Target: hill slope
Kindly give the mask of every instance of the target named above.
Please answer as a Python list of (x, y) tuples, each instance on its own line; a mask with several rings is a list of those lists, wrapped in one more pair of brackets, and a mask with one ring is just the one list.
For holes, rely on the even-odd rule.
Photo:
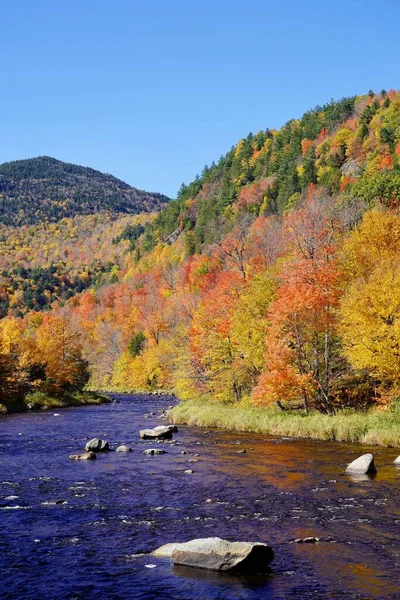
[(170, 241), (182, 233), (186, 236), (189, 250), (197, 252), (206, 252), (209, 245), (217, 241), (245, 214), (251, 219), (272, 214), (280, 214), (299, 205), (310, 186), (316, 186), (332, 197), (342, 194), (360, 198), (369, 205), (378, 197), (387, 206), (400, 203), (400, 94), (392, 90), (387, 93), (383, 90), (380, 94), (356, 96), (330, 102), (307, 112), (299, 119), (291, 119), (279, 130), (267, 129), (243, 138), (215, 163), (205, 167), (199, 176), (188, 185), (183, 184), (176, 200), (163, 209), (147, 233), (145, 244), (147, 249), (151, 243)]
[(151, 193), (139, 190), (108, 174), (104, 174), (93, 169), (63, 162), (50, 157), (45, 156), (29, 159), (0, 164), (0, 223), (17, 226), (38, 224), (43, 221), (57, 222), (63, 218), (109, 211), (112, 215), (133, 214), (158, 210), (168, 201), (167, 197), (158, 193)]

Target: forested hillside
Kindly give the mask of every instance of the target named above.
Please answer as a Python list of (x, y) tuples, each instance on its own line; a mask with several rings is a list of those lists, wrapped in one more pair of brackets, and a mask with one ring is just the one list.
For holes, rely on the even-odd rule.
[(120, 258), (129, 247), (125, 231), (138, 226), (152, 218), (150, 213), (162, 207), (168, 199), (162, 195), (140, 191), (110, 175), (101, 173), (92, 169), (62, 162), (47, 156), (0, 164), (0, 318), (10, 311), (19, 317), (31, 310), (48, 310), (55, 304), (63, 304), (67, 299), (91, 286), (97, 286), (115, 280)]
[(0, 165), (0, 223), (15, 226), (38, 224), (44, 221), (56, 222), (66, 217), (72, 218), (78, 215), (85, 215), (106, 211), (113, 215), (132, 214), (155, 211), (161, 208), (168, 198), (162, 194), (145, 192), (132, 187), (111, 175), (102, 173), (93, 169), (59, 161), (50, 157), (39, 157), (30, 159), (11, 162)]
[[(173, 389), (182, 399), (200, 397), (213, 401), (264, 406), (277, 402), (330, 414), (343, 407), (365, 408), (390, 404), (400, 393), (400, 213), (400, 92), (384, 91), (330, 103), (307, 112), (301, 119), (291, 120), (279, 130), (265, 130), (242, 139), (216, 164), (212, 163), (190, 185), (182, 185), (178, 197), (149, 221), (126, 223), (114, 237), (114, 245), (123, 244), (123, 252), (112, 258), (107, 280), (88, 278), (87, 290), (55, 306), (49, 314), (30, 312), (21, 320), (12, 308), (0, 324), (4, 354), (29, 387), (38, 338), (43, 344), (53, 318), (79, 343), (80, 356), (89, 362), (92, 386), (119, 389)], [(5, 340), (17, 340), (11, 351)], [(104, 243), (101, 234), (95, 248)]]

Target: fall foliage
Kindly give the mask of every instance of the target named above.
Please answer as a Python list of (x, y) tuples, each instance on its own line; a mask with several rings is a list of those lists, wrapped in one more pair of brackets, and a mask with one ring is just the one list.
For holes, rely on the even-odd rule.
[(71, 386), (82, 387), (90, 375), (90, 385), (99, 388), (150, 390), (162, 388), (175, 391), (181, 398), (200, 397), (232, 403), (254, 403), (261, 407), (273, 403), (331, 414), (343, 406), (362, 408), (391, 401), (400, 393), (400, 173), (398, 161), (400, 138), (400, 93), (349, 98), (317, 108), (279, 129), (251, 134), (189, 184), (181, 187), (178, 197), (154, 216), (113, 216), (101, 212), (16, 227), (0, 225), (0, 306), (4, 317), (0, 322), (1, 347), (0, 366), (4, 394), (12, 395), (36, 388), (59, 393)]

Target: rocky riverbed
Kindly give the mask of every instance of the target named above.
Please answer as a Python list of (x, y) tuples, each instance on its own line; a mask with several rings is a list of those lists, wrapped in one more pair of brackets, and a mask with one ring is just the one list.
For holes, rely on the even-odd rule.
[[(100, 406), (1, 416), (0, 421), (0, 568), (0, 595), (1, 599), (76, 598), (150, 599), (166, 596), (170, 599), (288, 599), (399, 599), (400, 553), (398, 538), (400, 523), (400, 470), (392, 464), (399, 450), (300, 440), (270, 438), (265, 436), (182, 427), (169, 440), (140, 439), (139, 431), (167, 424), (158, 416), (171, 402), (171, 398), (143, 395), (118, 396), (119, 402)], [(218, 536), (231, 541), (267, 543), (276, 553), (270, 570), (262, 575), (231, 575), (172, 564), (171, 558), (154, 556), (150, 553), (164, 544)], [(345, 474), (346, 465), (369, 450), (374, 453), (377, 474), (361, 476)], [(97, 460), (69, 461), (68, 456), (84, 453), (86, 443), (95, 437), (107, 441), (111, 451), (97, 454)], [(115, 452), (120, 445), (127, 445), (132, 451)], [(154, 448), (165, 453), (143, 453)]]

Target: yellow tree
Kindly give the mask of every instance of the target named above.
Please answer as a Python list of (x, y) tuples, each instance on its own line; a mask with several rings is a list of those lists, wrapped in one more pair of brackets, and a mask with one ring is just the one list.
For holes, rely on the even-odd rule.
[(46, 380), (43, 385), (47, 392), (59, 393), (68, 389), (81, 389), (88, 380), (87, 363), (82, 358), (79, 335), (70, 331), (67, 323), (62, 317), (49, 314), (44, 316), (43, 321), (36, 330), (35, 335), (36, 363), (44, 365)]
[(342, 258), (347, 278), (346, 290), (341, 303), (341, 312), (340, 331), (346, 356), (354, 368), (366, 370), (369, 374), (383, 382), (385, 387), (398, 389), (400, 382), (400, 267), (399, 263), (400, 249), (400, 217), (395, 213), (375, 208), (365, 214), (360, 225), (349, 237), (343, 247)]
[(398, 389), (400, 385), (400, 267), (398, 258), (379, 262), (366, 281), (359, 279), (351, 285), (342, 301), (341, 310), (341, 331), (344, 349), (348, 359), (354, 368), (369, 370), (370, 374), (385, 384)]

